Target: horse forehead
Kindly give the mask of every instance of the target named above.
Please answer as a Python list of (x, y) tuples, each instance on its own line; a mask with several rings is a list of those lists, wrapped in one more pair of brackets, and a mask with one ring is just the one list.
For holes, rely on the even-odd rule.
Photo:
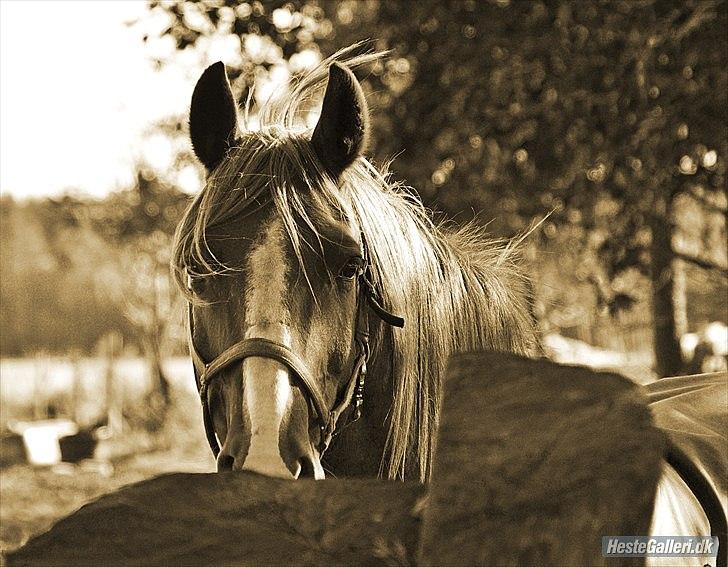
[(236, 271), (245, 265), (245, 261), (251, 251), (261, 239), (262, 232), (269, 218), (258, 211), (243, 218), (232, 218), (205, 230), (203, 246), (206, 250), (204, 256), (215, 265), (219, 264), (224, 267), (229, 267)]
[(286, 307), (286, 298), (289, 285), (288, 280), (292, 256), (285, 229), (282, 219), (274, 215), (263, 222), (258, 239), (251, 249), (246, 260), (246, 313), (249, 324), (256, 324), (262, 322), (273, 322), (288, 323), (289, 318)]
[(327, 290), (331, 283), (331, 276), (349, 257), (362, 254), (360, 241), (356, 238), (350, 225), (343, 221), (327, 219), (325, 223), (317, 222), (314, 229), (307, 225), (296, 224), (299, 245), (297, 254), (287, 227), (280, 216), (274, 213), (261, 224), (258, 237), (248, 253), (245, 263), (245, 315), (246, 327), (263, 323), (282, 323), (296, 328), (303, 332), (310, 322), (318, 306), (331, 303), (322, 300), (330, 296)]

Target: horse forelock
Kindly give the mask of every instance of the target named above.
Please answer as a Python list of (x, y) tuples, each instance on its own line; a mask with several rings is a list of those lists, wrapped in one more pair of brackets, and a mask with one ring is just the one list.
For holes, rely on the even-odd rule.
[[(405, 328), (390, 330), (392, 350), (376, 349), (373, 356), (390, 357), (392, 391), (390, 423), (379, 473), (391, 478), (403, 478), (406, 471), (416, 471), (421, 481), (428, 479), (446, 364), (451, 353), (484, 348), (524, 353), (534, 350), (537, 343), (529, 305), (527, 281), (517, 266), (519, 248), (506, 242), (489, 240), (474, 224), (454, 231), (435, 224), (412, 190), (390, 181), (388, 176), (362, 157), (344, 172), (337, 185), (326, 175), (314, 153), (306, 130), (290, 130), (299, 100), (306, 97), (326, 78), (323, 72), (301, 78), (288, 98), (264, 109), (261, 131), (244, 135), (209, 179), (205, 188), (190, 205), (176, 234), (173, 267), (179, 286), (185, 289), (186, 274), (192, 267), (203, 276), (239, 269), (239, 266), (218, 264), (205, 239), (211, 227), (244, 217), (266, 203), (273, 204), (302, 269), (304, 248), (317, 246), (316, 240), (327, 238), (326, 225), (344, 220), (351, 225), (353, 234), (363, 234), (371, 259), (372, 276), (388, 309), (406, 318)], [(315, 238), (313, 243), (302, 236), (302, 225)]]

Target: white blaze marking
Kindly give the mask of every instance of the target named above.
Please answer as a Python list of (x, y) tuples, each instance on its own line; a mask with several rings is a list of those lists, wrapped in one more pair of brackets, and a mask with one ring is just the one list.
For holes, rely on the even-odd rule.
[(251, 424), (250, 446), (243, 466), (243, 470), (253, 470), (267, 475), (288, 478), (293, 476), (285, 464), (280, 453), (279, 444), (280, 425), (288, 407), (291, 396), (291, 391), (288, 374), (277, 362), (255, 357), (247, 360), (244, 364), (244, 401)]
[[(244, 409), (249, 417), (251, 429), (250, 444), (243, 468), (271, 476), (290, 478), (294, 476), (286, 466), (280, 453), (279, 438), (281, 423), (291, 404), (292, 394), (288, 369), (276, 361), (259, 357), (250, 357), (243, 362)], [(248, 261), (248, 288), (246, 292), (246, 321), (251, 324), (245, 334), (245, 338), (266, 338), (291, 346), (290, 332), (288, 328), (289, 314), (285, 305), (287, 270), (284, 249), (285, 242), (282, 222), (275, 218), (266, 226), (263, 241), (253, 249)]]

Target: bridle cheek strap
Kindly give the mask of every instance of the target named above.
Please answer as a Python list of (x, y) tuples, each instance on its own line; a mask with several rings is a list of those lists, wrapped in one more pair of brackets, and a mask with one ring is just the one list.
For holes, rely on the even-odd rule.
[(341, 415), (350, 407), (352, 411), (348, 420), (338, 428), (338, 432), (347, 425), (357, 421), (361, 415), (361, 407), (363, 403), (363, 394), (367, 370), (367, 362), (370, 354), (368, 338), (368, 334), (357, 337), (357, 346), (358, 352), (351, 376), (340, 402), (330, 411), (328, 423), (322, 433), (322, 437), (319, 450), (321, 456), (328, 447), (337, 429)]

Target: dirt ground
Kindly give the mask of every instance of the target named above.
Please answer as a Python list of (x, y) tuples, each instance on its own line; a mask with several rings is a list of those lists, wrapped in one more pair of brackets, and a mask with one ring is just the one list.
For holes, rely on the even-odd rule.
[(213, 468), (213, 461), (205, 445), (184, 451), (170, 449), (131, 456), (112, 463), (104, 461), (84, 461), (78, 464), (65, 463), (52, 467), (34, 467), (27, 465), (15, 465), (0, 471), (0, 550), (3, 554), (22, 546), (27, 539), (46, 530), (57, 521), (92, 500), (126, 485), (168, 472), (210, 472)]
[(199, 402), (195, 394), (174, 389), (172, 407), (167, 412), (164, 426), (154, 433), (133, 427), (99, 442), (95, 452), (95, 459), (82, 461), (78, 464), (64, 463), (48, 467), (36, 467), (25, 464), (17, 464), (0, 469), (0, 552), (4, 554), (22, 546), (28, 539), (45, 531), (60, 519), (73, 512), (88, 502), (123, 486), (169, 472), (210, 472), (214, 470), (214, 461), (206, 442), (200, 416)]

